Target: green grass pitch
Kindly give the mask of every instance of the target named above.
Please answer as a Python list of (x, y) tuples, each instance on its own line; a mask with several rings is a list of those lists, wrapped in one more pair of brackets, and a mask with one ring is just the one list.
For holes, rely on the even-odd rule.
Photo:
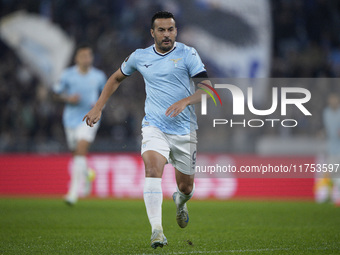
[(175, 218), (175, 206), (171, 200), (165, 200), (163, 204), (163, 220), (164, 232), (168, 239), (169, 245), (162, 248), (152, 249), (149, 242), (151, 233), (143, 201), (139, 200), (104, 200), (96, 199), (82, 200), (72, 208), (65, 205), (61, 199), (38, 199), (0, 198), (0, 254), (207, 254), (340, 254), (340, 209), (328, 204), (316, 204), (311, 202), (259, 201), (190, 201), (188, 205), (190, 216), (189, 226), (183, 230), (178, 227)]

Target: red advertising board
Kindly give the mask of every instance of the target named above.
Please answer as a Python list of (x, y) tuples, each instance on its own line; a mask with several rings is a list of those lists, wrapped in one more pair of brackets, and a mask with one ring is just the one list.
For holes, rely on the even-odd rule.
[[(253, 175), (247, 175), (236, 173), (213, 173), (204, 172), (196, 175), (195, 183), (196, 187), (195, 194), (195, 199), (210, 199), (250, 198), (313, 199), (313, 192), (314, 178), (302, 178), (298, 175), (281, 176), (264, 173)], [(62, 195), (66, 193), (69, 183), (69, 174), (72, 164), (72, 160), (70, 154), (54, 155), (44, 155), (27, 154), (23, 155), (0, 155), (0, 195)], [(144, 165), (139, 153), (113, 153), (111, 154), (91, 154), (88, 158), (89, 166), (95, 170), (96, 176), (92, 192), (92, 196), (101, 197), (128, 198), (142, 198), (144, 179)], [(242, 166), (273, 166), (277, 165), (292, 166), (298, 166), (307, 162), (309, 164), (315, 161), (314, 157), (262, 157), (251, 155), (203, 155), (198, 156), (197, 165), (204, 164), (215, 166), (236, 166), (238, 170)], [(167, 165), (164, 170), (162, 186), (164, 197), (170, 197), (176, 188), (174, 170), (171, 165)]]

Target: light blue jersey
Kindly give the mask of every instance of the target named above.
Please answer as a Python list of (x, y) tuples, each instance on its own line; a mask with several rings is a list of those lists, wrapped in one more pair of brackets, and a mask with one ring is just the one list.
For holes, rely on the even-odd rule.
[(85, 74), (80, 73), (77, 66), (73, 66), (66, 69), (62, 74), (59, 82), (54, 86), (54, 92), (58, 94), (74, 95), (78, 95), (80, 97), (80, 101), (77, 105), (70, 104), (66, 104), (64, 109), (63, 116), (63, 123), (66, 128), (75, 128), (81, 124), (83, 118), (92, 108), (95, 104), (106, 82), (106, 75), (101, 71), (93, 67)]
[(142, 123), (143, 127), (151, 125), (158, 127), (163, 133), (181, 135), (188, 134), (197, 128), (197, 123), (194, 106), (190, 105), (177, 116), (172, 118), (165, 115), (166, 110), (174, 103), (193, 94), (196, 90), (191, 78), (200, 73), (206, 71), (202, 62), (198, 54), (195, 49), (184, 44), (176, 42), (172, 50), (164, 54), (157, 52), (154, 45), (144, 49), (137, 49), (125, 60), (121, 66), (121, 70), (124, 75), (129, 76), (136, 70), (140, 72), (144, 78), (146, 94), (145, 109), (145, 116)]
[(328, 141), (328, 154), (331, 155), (335, 156), (336, 155), (340, 155), (340, 108), (334, 110), (329, 107), (327, 107), (324, 111), (323, 115), (323, 119), (327, 137)]

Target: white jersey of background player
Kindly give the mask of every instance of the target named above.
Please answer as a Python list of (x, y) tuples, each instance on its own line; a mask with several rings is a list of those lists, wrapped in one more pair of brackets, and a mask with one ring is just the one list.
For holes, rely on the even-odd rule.
[(170, 12), (158, 12), (151, 19), (151, 34), (154, 39), (155, 44), (149, 48), (136, 50), (123, 63), (120, 69), (115, 72), (108, 80), (100, 97), (94, 107), (84, 118), (89, 126), (99, 121), (103, 107), (108, 99), (126, 77), (135, 71), (139, 71), (144, 77), (146, 93), (145, 114), (142, 125), (142, 132), (143, 136), (141, 152), (145, 167), (144, 201), (152, 230), (151, 241), (151, 247), (156, 248), (167, 244), (167, 240), (163, 234), (162, 221), (162, 190), (161, 183), (164, 166), (169, 162), (174, 166), (178, 192), (174, 192), (173, 197), (177, 209), (176, 218), (178, 225), (183, 228), (187, 226), (189, 219), (186, 203), (192, 196), (194, 192), (194, 169), (196, 157), (196, 117), (194, 113), (193, 104), (200, 102), (202, 90), (194, 91), (193, 85), (190, 79), (194, 77), (205, 78), (207, 75), (204, 66), (195, 49), (188, 47), (181, 43), (176, 43), (177, 30), (174, 17)]
[(96, 68), (92, 67), (93, 57), (92, 49), (87, 45), (81, 45), (76, 49), (75, 59), (76, 65), (64, 70), (59, 81), (54, 88), (54, 92), (58, 95), (57, 98), (66, 103), (63, 114), (63, 123), (65, 130), (66, 138), (69, 148), (73, 154), (73, 165), (71, 171), (71, 180), (68, 192), (64, 201), (71, 206), (78, 200), (79, 186), (83, 178), (86, 180), (85, 195), (89, 194), (91, 190), (91, 182), (94, 177), (94, 172), (90, 170), (87, 165), (86, 156), (90, 144), (94, 141), (97, 130), (99, 126), (99, 123), (93, 128), (88, 127), (82, 120), (82, 116), (86, 114), (93, 106), (97, 100), (106, 82), (106, 77), (104, 73)]

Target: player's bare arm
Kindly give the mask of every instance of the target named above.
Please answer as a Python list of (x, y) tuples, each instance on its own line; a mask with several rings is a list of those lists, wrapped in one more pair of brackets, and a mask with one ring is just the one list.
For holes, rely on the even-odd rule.
[[(175, 117), (181, 113), (188, 105), (192, 105), (201, 102), (201, 95), (206, 93), (202, 90), (198, 89), (194, 94), (188, 97), (182, 99), (176, 102), (169, 107), (166, 111), (166, 116)], [(202, 86), (201, 83), (209, 84), (210, 85), (211, 84), (209, 80), (205, 80), (200, 83), (197, 84), (198, 87)]]
[(85, 120), (87, 125), (93, 127), (93, 125), (99, 121), (101, 117), (102, 111), (106, 103), (112, 94), (116, 91), (120, 84), (126, 77), (121, 71), (119, 68), (116, 72), (111, 75), (107, 81), (101, 94), (94, 107), (84, 116), (83, 121)]

